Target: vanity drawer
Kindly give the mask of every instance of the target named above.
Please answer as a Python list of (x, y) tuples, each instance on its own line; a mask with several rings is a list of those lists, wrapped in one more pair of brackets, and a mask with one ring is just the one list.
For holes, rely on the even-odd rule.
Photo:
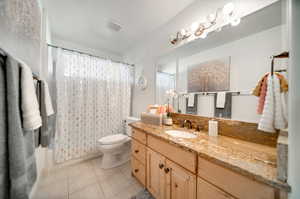
[(240, 199), (275, 199), (275, 189), (271, 187), (253, 180), (237, 173), (206, 160), (200, 157), (198, 159), (198, 175), (202, 178), (229, 193), (233, 196)]
[(226, 193), (209, 183), (202, 179), (198, 177), (197, 182), (197, 199), (234, 199), (233, 197)]
[(134, 140), (132, 140), (131, 153), (132, 155), (142, 163), (145, 164), (146, 160), (146, 146)]
[(145, 133), (135, 129), (132, 129), (132, 137), (140, 142), (144, 144), (146, 144), (146, 135)]
[(144, 165), (137, 160), (136, 158), (132, 157), (131, 159), (132, 173), (139, 181), (139, 182), (145, 186), (146, 179), (145, 170), (145, 165)]
[(148, 136), (148, 147), (149, 147), (165, 156), (166, 157), (171, 160), (190, 171), (194, 173), (196, 173), (197, 160), (197, 156), (196, 153), (190, 152), (180, 148), (178, 146), (170, 144), (166, 142), (156, 138), (152, 136)]

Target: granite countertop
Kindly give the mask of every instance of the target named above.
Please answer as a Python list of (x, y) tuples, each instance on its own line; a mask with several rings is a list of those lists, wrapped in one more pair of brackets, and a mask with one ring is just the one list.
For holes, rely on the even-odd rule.
[(184, 130), (176, 126), (158, 126), (146, 124), (140, 122), (130, 123), (129, 125), (146, 133), (154, 136), (189, 151), (196, 152), (201, 157), (209, 160), (224, 167), (228, 168), (252, 179), (269, 185), (276, 188), (289, 192), (291, 188), (288, 184), (277, 180), (277, 169), (276, 165), (277, 153), (276, 148), (228, 137), (224, 136), (220, 136), (214, 137), (208, 136), (207, 132), (195, 132), (195, 130), (190, 130), (184, 129), (185, 131), (189, 131), (197, 135), (197, 138), (190, 139), (173, 137), (164, 132), (167, 130)]

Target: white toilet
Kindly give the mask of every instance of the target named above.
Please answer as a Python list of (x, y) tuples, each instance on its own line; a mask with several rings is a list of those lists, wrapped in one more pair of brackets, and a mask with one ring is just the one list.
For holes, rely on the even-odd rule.
[(104, 137), (98, 140), (100, 149), (103, 154), (103, 156), (101, 164), (101, 168), (106, 169), (107, 169), (119, 166), (127, 162), (130, 158), (131, 138), (130, 139), (131, 133), (131, 127), (127, 125), (133, 122), (139, 121), (139, 119), (138, 118), (128, 117), (126, 120), (126, 125), (125, 130), (126, 128), (126, 134), (117, 134)]

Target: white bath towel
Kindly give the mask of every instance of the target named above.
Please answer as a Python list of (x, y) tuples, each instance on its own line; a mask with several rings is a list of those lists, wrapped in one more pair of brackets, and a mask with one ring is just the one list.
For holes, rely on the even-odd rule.
[(217, 97), (216, 108), (225, 108), (226, 98), (226, 92), (217, 92)]
[(189, 93), (188, 96), (188, 107), (194, 107), (195, 102), (194, 104), (195, 97), (195, 94), (193, 93)]
[(54, 110), (52, 104), (52, 102), (49, 90), (48, 84), (45, 80), (41, 80), (43, 81), (42, 86), (42, 87), (44, 94), (44, 100), (46, 112), (47, 116), (53, 115), (54, 114)]
[(275, 75), (273, 76), (274, 90), (274, 98), (275, 102), (274, 104), (275, 108), (274, 121), (274, 128), (280, 130), (280, 129), (284, 129), (288, 126), (287, 125), (284, 115), (284, 111), (282, 105), (282, 99), (280, 89), (280, 81), (277, 75)]
[(258, 129), (267, 132), (275, 132), (274, 123), (274, 113), (275, 115), (274, 106), (274, 97), (273, 76), (269, 75), (268, 78), (267, 92), (264, 107), (263, 112), (260, 120), (258, 125)]
[(282, 92), (281, 95), (281, 99), (283, 114), (286, 124), (288, 125), (288, 93), (284, 92)]
[(40, 112), (35, 89), (34, 82), (31, 69), (26, 65), (27, 64), (22, 63), (21, 72), (21, 101), (23, 128), (28, 131), (37, 129), (38, 128), (42, 125), (42, 121), (41, 119)]

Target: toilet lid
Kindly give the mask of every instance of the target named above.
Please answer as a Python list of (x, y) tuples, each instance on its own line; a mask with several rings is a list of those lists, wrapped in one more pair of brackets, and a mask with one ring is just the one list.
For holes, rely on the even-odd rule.
[(127, 138), (127, 136), (123, 134), (114, 134), (116, 135), (112, 135), (104, 137), (98, 140), (100, 144), (107, 145), (115, 144), (120, 143), (126, 140)]

